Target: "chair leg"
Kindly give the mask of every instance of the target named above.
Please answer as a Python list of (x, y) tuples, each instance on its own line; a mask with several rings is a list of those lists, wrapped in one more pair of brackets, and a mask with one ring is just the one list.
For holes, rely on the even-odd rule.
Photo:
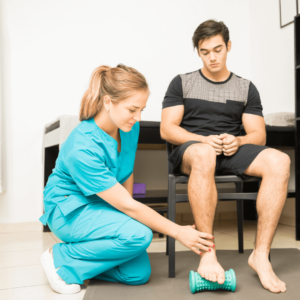
[(175, 239), (169, 236), (166, 238), (168, 239), (169, 251), (169, 278), (175, 278)]
[(166, 254), (168, 257), (169, 253), (169, 240), (167, 235), (166, 242)]
[[(175, 222), (176, 207), (176, 201), (175, 203), (176, 195), (176, 184), (175, 179), (169, 177), (168, 188), (168, 219), (171, 221)], [(168, 251), (167, 249), (168, 254), (169, 268), (169, 278), (175, 278), (175, 239), (169, 236), (167, 236), (167, 245)]]
[[(169, 239), (167, 235), (166, 237), (166, 254), (168, 257), (169, 253)], [(167, 207), (167, 219), (169, 219), (169, 210)], [(168, 196), (169, 198), (169, 195)], [(169, 205), (168, 206), (169, 208)]]
[(237, 200), (237, 210), (238, 228), (238, 243), (239, 253), (244, 253), (243, 242), (243, 200)]
[[(237, 205), (237, 212), (238, 230), (238, 245), (239, 253), (244, 253), (243, 240), (243, 200), (238, 200), (236, 201)], [(236, 191), (237, 193), (241, 193), (242, 191), (242, 183), (236, 183)]]
[[(164, 236), (164, 234), (160, 233), (159, 234), (159, 238), (163, 238)], [(158, 213), (162, 216), (164, 216), (163, 213)]]

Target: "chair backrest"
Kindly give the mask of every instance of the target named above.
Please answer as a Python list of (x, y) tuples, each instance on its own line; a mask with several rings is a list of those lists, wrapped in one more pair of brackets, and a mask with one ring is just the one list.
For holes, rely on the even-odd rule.
[(168, 164), (168, 174), (172, 174), (173, 168), (172, 164), (169, 160), (169, 158), (173, 149), (173, 145), (170, 143), (166, 141), (167, 152)]

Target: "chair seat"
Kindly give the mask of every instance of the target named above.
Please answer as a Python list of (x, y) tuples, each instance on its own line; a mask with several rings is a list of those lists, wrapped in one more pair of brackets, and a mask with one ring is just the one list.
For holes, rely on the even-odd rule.
[[(218, 195), (218, 199), (219, 201), (237, 200), (256, 200), (257, 196), (257, 193), (219, 193)], [(184, 202), (188, 202), (188, 195), (186, 194), (176, 194), (175, 199), (175, 203)]]
[[(252, 182), (261, 181), (261, 178), (252, 176), (245, 176), (244, 180), (242, 177), (234, 175), (218, 175), (216, 176), (215, 177), (215, 182), (218, 183), (222, 183), (245, 182)], [(189, 176), (184, 174), (180, 175), (169, 174), (169, 177), (176, 181), (176, 183), (187, 183), (188, 181)]]

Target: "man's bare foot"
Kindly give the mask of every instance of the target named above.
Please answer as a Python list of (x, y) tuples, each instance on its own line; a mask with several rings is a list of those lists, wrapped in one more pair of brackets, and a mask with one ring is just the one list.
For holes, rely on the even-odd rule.
[(216, 253), (215, 249), (212, 249), (211, 252), (207, 252), (203, 253), (197, 272), (201, 275), (201, 277), (211, 281), (216, 282), (216, 280), (219, 284), (223, 284), (225, 280), (225, 272), (217, 260)]
[(270, 262), (268, 259), (268, 254), (264, 253), (258, 253), (257, 251), (253, 250), (248, 260), (249, 265), (258, 275), (262, 285), (264, 288), (274, 293), (286, 292), (286, 284), (280, 280), (279, 279), (276, 275), (273, 270)]

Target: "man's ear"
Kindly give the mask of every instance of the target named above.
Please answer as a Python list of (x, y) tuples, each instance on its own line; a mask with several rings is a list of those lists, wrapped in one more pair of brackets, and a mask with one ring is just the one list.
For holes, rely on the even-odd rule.
[(232, 45), (231, 40), (229, 40), (227, 44), (227, 52), (230, 52)]

